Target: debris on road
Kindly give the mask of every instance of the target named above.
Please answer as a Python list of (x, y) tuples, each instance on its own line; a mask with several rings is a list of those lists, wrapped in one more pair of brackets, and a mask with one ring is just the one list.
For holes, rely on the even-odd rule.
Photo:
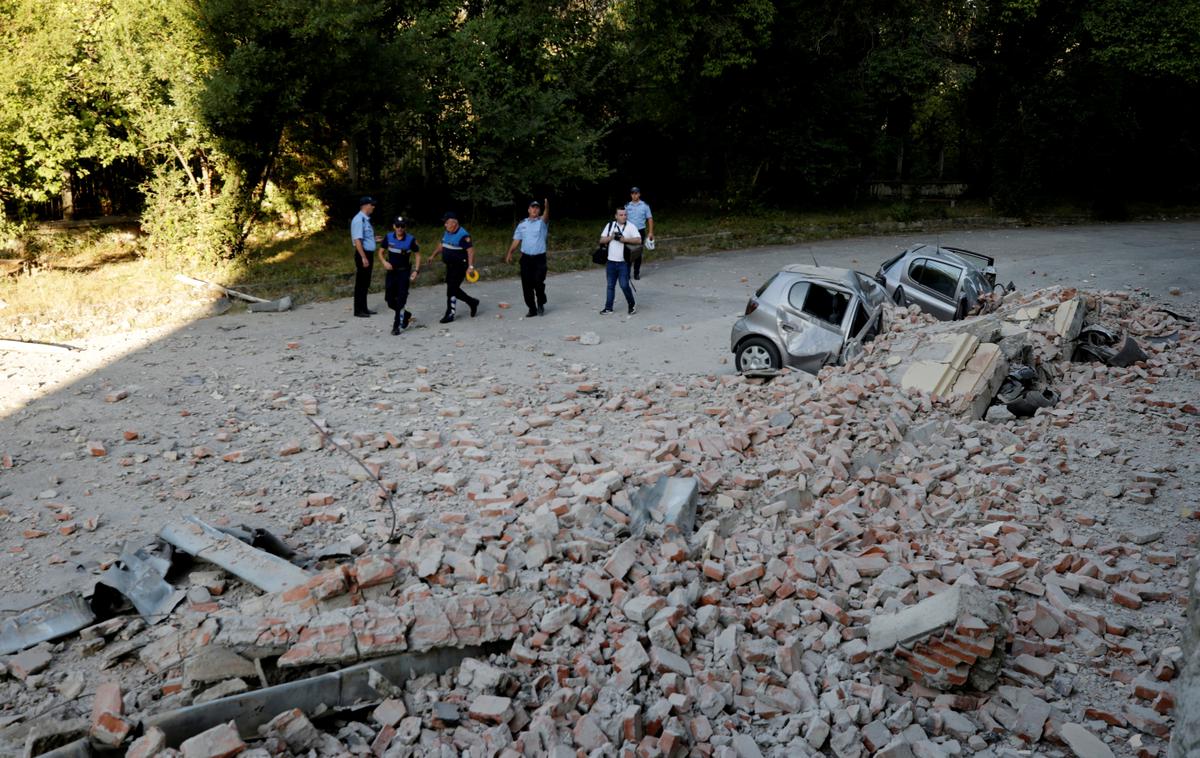
[[(41, 713), (79, 724), (66, 734), (148, 751), (235, 755), (630, 755), (795, 756), (1068, 754), (1163, 756), (1172, 725), (1194, 711), (1179, 676), (1194, 660), (1182, 645), (1185, 568), (1196, 552), (1196, 471), (1192, 463), (1200, 379), (1200, 329), (1130, 294), (1054, 289), (1003, 296), (993, 313), (941, 325), (913, 308), (895, 310), (885, 329), (853, 359), (812, 376), (782, 370), (768, 382), (737, 376), (606, 377), (566, 361), (521, 383), (455, 375), (453, 367), (369, 368), (386, 390), (339, 398), (327, 382), (206, 406), (203, 437), (159, 446), (136, 470), (166, 501), (224, 510), (223, 476), (298, 550), (320, 558), (302, 568), (224, 533), (225, 514), (168, 523), (163, 539), (210, 564), (176, 581), (187, 597), (158, 624), (130, 615), (102, 619), (64, 641), (43, 640), (0, 663), (1, 752), (34, 739)], [(1144, 345), (1145, 358), (1126, 367), (1070, 360), (1089, 323), (1111, 324)], [(72, 433), (73, 464), (91, 473), (151, 449), (145, 439), (112, 439), (99, 428)], [(1058, 394), (1058, 402), (1019, 418), (990, 403), (1019, 364)], [(4, 500), (5, 517), (35, 528), (72, 515), (56, 491), (27, 506)], [(223, 456), (237, 449), (264, 466), (254, 475)], [(362, 466), (339, 462), (332, 445), (359, 450)], [(903, 379), (920, 362), (935, 364), (920, 381)], [(90, 436), (107, 448), (99, 458), (80, 448)], [(352, 496), (371, 502), (364, 510), (339, 508)], [(136, 408), (139, 392), (125, 400), (102, 408)], [(304, 413), (323, 414), (315, 435)], [(77, 540), (55, 532), (27, 540)]]

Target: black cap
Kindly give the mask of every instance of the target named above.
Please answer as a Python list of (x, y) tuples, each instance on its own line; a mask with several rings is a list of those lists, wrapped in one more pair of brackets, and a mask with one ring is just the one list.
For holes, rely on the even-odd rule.
[(364, 205), (376, 205), (376, 202), (374, 198), (370, 196), (363, 196), (360, 200), (360, 207)]
[(630, 191), (631, 195), (633, 193), (639, 193), (640, 195), (640, 188), (636, 186), (633, 186)]
[(393, 227), (407, 227), (408, 223), (406, 219), (401, 216), (397, 216), (393, 221)]
[(541, 206), (540, 202), (536, 200), (532, 200), (529, 204), (529, 207), (533, 207), (535, 206), (540, 208)]
[(453, 211), (449, 211), (444, 214), (442, 218), (443, 222), (453, 219), (457, 220), (458, 218), (457, 214)]

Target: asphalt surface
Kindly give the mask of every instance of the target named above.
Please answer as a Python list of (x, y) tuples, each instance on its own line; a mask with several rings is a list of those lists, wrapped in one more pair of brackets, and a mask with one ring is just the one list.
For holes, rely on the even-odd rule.
[[(283, 349), (286, 343), (303, 342), (304, 350), (295, 357), (321, 355), (322, 359), (371, 353), (398, 367), (450, 360), (468, 375), (520, 378), (539, 366), (564, 362), (581, 362), (611, 373), (730, 373), (729, 329), (744, 309), (748, 296), (781, 266), (798, 262), (855, 268), (872, 275), (882, 261), (917, 242), (954, 245), (995, 257), (999, 280), (1026, 290), (1057, 284), (1097, 289), (1137, 289), (1190, 313), (1200, 290), (1200, 220), (901, 234), (732, 251), (647, 263), (637, 287), (638, 314), (627, 317), (622, 292), (616, 290), (616, 314), (601, 317), (606, 279), (602, 268), (551, 276), (547, 283), (549, 302), (545, 317), (526, 319), (514, 262), (512, 279), (467, 286), (484, 302), (478, 318), (463, 316), (447, 327), (437, 323), (445, 304), (441, 287), (415, 289), (408, 301), (416, 326), (398, 337), (390, 334), (391, 315), (377, 292), (368, 299), (381, 313), (369, 319), (352, 318), (350, 299), (308, 304), (283, 314), (252, 314), (241, 311), (197, 321), (181, 329), (150, 329), (82, 341), (83, 352), (55, 356), (5, 354), (0, 380), (7, 388), (0, 396), (0, 442), (4, 417), (22, 410), (34, 398), (45, 397), (98, 371), (102, 381), (114, 385), (169, 382), (169, 377), (155, 377), (154, 345), (183, 337), (194, 343), (201, 365), (255, 373), (262, 352)], [(600, 345), (586, 345), (566, 339), (589, 332), (600, 336)], [(658, 226), (669, 237), (669, 217)]]

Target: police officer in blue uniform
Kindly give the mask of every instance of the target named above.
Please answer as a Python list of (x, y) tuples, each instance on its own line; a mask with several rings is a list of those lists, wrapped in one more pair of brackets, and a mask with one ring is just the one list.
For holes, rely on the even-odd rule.
[(445, 231), (441, 241), (433, 254), (436, 256), (440, 253), (446, 266), (446, 292), (447, 302), (445, 314), (438, 322), (445, 324), (455, 320), (457, 300), (461, 300), (468, 304), (472, 318), (477, 315), (480, 301), (466, 293), (461, 286), (468, 272), (474, 271), (474, 261), (475, 253), (470, 233), (460, 225), (457, 215), (453, 212), (447, 212), (443, 217)]
[(393, 222), (393, 231), (386, 235), (384, 247), (379, 250), (380, 260), (386, 271), (385, 290), (385, 299), (388, 305), (395, 313), (391, 334), (397, 335), (410, 324), (412, 314), (405, 309), (411, 281), (415, 281), (419, 273), (421, 262), (419, 245), (414, 237), (407, 232), (408, 221), (402, 217), (397, 217)]
[(367, 317), (374, 314), (367, 306), (367, 296), (371, 280), (374, 256), (377, 240), (369, 218), (377, 205), (371, 196), (363, 196), (360, 201), (360, 210), (351, 221), (351, 235), (354, 248), (355, 277), (354, 292), (354, 317)]

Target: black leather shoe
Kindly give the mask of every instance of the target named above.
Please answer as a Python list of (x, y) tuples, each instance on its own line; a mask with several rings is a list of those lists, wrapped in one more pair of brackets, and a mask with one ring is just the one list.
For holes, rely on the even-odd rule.
[(544, 316), (545, 312), (545, 310), (544, 305), (539, 305), (537, 308), (537, 315), (540, 316)]
[(365, 318), (370, 316), (372, 314), (369, 312), (355, 312), (354, 315), (356, 317)]
[(377, 311), (368, 309), (366, 312), (369, 315), (375, 315), (379, 312)]
[(401, 331), (399, 326), (394, 325), (392, 328), (391, 333), (393, 335), (399, 335)]
[(474, 318), (477, 314), (480, 304), (480, 300), (476, 300), (470, 304), (470, 316)]
[(401, 328), (406, 329), (410, 324), (412, 319), (412, 315), (410, 311), (405, 310), (403, 314), (403, 318), (401, 324)]
[(450, 323), (454, 321), (454, 316), (450, 314), (445, 314), (438, 322), (443, 324)]
[(528, 317), (536, 317), (539, 313), (538, 309), (533, 308), (529, 308), (526, 315)]

